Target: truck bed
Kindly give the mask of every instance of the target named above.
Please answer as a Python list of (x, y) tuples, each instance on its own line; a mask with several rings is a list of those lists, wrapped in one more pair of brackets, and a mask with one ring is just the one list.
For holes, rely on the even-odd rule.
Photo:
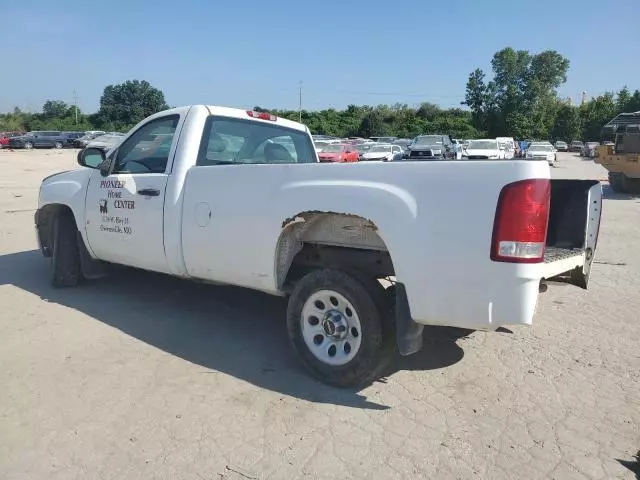
[[(589, 222), (593, 223), (598, 221), (599, 211), (590, 209), (589, 191), (592, 186), (596, 185), (598, 181), (563, 180), (557, 179), (552, 181), (551, 200), (551, 208), (548, 229), (547, 241), (544, 258), (543, 277), (548, 280), (557, 277), (574, 279), (569, 283), (575, 281), (576, 275), (585, 277), (582, 284), (586, 286), (586, 275), (589, 270), (593, 255), (594, 245), (588, 245), (588, 239), (593, 238), (593, 232), (589, 232)], [(597, 199), (593, 205), (599, 206)]]

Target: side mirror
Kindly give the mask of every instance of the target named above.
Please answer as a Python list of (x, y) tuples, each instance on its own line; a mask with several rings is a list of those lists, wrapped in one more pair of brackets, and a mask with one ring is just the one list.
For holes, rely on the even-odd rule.
[(87, 148), (80, 151), (77, 157), (77, 161), (80, 166), (96, 169), (100, 168), (101, 164), (105, 162), (106, 160), (104, 152), (100, 149), (96, 148)]

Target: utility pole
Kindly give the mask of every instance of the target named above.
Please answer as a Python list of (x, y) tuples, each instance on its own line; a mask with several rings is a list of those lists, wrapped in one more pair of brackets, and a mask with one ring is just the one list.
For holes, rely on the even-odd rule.
[(299, 84), (299, 122), (301, 123), (302, 104), (302, 81), (300, 81)]
[(77, 93), (75, 89), (73, 91), (73, 101), (75, 113), (75, 123), (77, 126), (78, 122), (78, 116), (77, 97)]

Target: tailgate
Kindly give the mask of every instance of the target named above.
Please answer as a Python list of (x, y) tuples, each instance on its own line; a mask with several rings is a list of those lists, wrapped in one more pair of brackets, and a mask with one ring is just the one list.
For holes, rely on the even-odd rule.
[(593, 262), (598, 238), (602, 207), (602, 188), (600, 182), (593, 180), (551, 180), (551, 197), (548, 230), (544, 260), (544, 270), (543, 277), (547, 280), (573, 284), (582, 288), (586, 289), (588, 284), (591, 266)]

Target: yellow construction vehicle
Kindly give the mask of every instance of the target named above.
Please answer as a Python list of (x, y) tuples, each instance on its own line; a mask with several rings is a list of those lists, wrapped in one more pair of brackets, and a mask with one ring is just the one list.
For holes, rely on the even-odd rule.
[(619, 115), (605, 125), (602, 130), (601, 135), (603, 139), (609, 138), (614, 140), (613, 144), (607, 144), (596, 147), (595, 162), (600, 164), (608, 170), (608, 177), (610, 186), (615, 193), (640, 193), (640, 112), (634, 113), (624, 113)]

